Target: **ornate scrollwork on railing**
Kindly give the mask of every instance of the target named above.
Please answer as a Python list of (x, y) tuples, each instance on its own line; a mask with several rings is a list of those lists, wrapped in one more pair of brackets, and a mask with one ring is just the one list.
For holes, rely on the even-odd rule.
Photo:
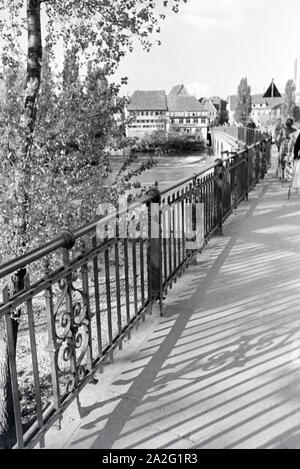
[(87, 295), (82, 289), (78, 288), (81, 281), (78, 271), (73, 271), (69, 278), (63, 278), (58, 283), (58, 298), (53, 308), (53, 312), (55, 327), (55, 340), (57, 347), (57, 366), (60, 378), (60, 387), (63, 395), (71, 393), (75, 387), (84, 377), (86, 373), (86, 368), (83, 362), (89, 345), (89, 319), (87, 315)]

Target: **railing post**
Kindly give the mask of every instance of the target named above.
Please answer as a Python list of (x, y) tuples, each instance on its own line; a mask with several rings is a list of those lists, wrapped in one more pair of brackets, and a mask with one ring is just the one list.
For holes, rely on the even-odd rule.
[(161, 201), (161, 196), (160, 191), (156, 188), (152, 188), (148, 191), (147, 195), (152, 197), (152, 201), (148, 203), (148, 230), (149, 236), (147, 258), (148, 266), (148, 275), (149, 301), (152, 303), (159, 300), (160, 312), (162, 315), (162, 270), (161, 247), (161, 209), (160, 205)]
[(223, 160), (219, 158), (215, 160), (214, 176), (215, 186), (215, 193), (217, 208), (216, 212), (217, 214), (217, 222), (216, 235), (223, 235), (223, 228), (222, 230), (223, 222), (223, 186), (224, 180), (223, 175), (224, 171), (223, 164)]
[(249, 151), (248, 147), (245, 151), (245, 200), (248, 201), (249, 187)]
[[(61, 402), (59, 381), (58, 368), (58, 355), (60, 347), (57, 339), (56, 326), (56, 320), (54, 311), (54, 307), (53, 290), (51, 286), (44, 291), (45, 302), (46, 306), (46, 314), (48, 337), (48, 343), (46, 349), (49, 353), (51, 373), (52, 395), (52, 403), (56, 411), (58, 411), (60, 407)], [(50, 268), (49, 259), (45, 258), (43, 262), (43, 267), (46, 278), (50, 275)], [(61, 420), (61, 416), (59, 416), (58, 422), (58, 426), (60, 429)]]
[[(21, 313), (20, 309), (16, 311), (11, 311), (0, 319), (0, 448), (4, 449), (11, 448), (16, 442), (19, 448), (23, 448), (23, 434), (21, 418), (21, 413), (18, 389), (16, 362), (16, 354), (17, 338), (19, 326), (19, 320)], [(12, 284), (12, 293), (14, 294), (24, 289), (24, 280), (26, 273), (26, 269), (22, 268), (11, 278)], [(9, 300), (10, 296), (8, 285), (3, 289), (3, 299), (6, 304)]]
[(263, 180), (266, 173), (266, 146), (265, 141), (262, 141), (260, 147), (260, 173), (261, 173), (259, 178)]

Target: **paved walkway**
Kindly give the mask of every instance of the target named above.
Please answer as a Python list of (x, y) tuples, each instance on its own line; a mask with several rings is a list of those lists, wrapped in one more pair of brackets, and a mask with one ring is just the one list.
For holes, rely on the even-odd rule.
[(266, 178), (226, 222), (223, 237), (214, 238), (203, 254), (199, 256), (197, 265), (191, 266), (170, 292), (167, 299), (165, 315), (162, 319), (156, 312), (140, 326), (134, 337), (115, 358), (115, 363), (106, 365), (97, 385), (88, 385), (81, 395), (79, 408), (75, 402), (65, 416), (62, 430), (51, 429), (46, 436), (47, 448), (155, 448), (176, 448), (180, 449), (203, 448), (300, 448), (300, 195), (287, 199), (287, 186), (283, 187), (271, 171)]

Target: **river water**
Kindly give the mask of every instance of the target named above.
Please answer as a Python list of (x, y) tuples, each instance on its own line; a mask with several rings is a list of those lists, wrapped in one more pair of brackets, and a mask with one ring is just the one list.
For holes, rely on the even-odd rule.
[[(155, 158), (157, 164), (149, 170), (144, 171), (141, 175), (134, 177), (134, 180), (141, 183), (141, 185), (146, 187), (153, 186), (155, 182), (158, 182), (158, 186), (160, 190), (164, 190), (175, 183), (202, 171), (213, 164), (215, 157), (202, 152), (201, 153), (193, 152), (193, 153), (182, 155), (162, 156)], [(111, 181), (119, 170), (125, 159), (121, 157), (113, 157), (111, 160), (112, 172)], [(130, 166), (131, 170), (139, 167), (141, 163), (146, 161), (150, 156), (139, 156), (137, 160)]]

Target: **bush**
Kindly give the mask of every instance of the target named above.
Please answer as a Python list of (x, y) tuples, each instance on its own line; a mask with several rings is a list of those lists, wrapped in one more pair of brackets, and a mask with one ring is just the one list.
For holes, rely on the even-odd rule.
[(167, 133), (161, 130), (158, 130), (154, 132), (145, 136), (138, 142), (134, 145), (133, 151), (137, 152), (162, 154), (180, 152), (194, 151), (198, 150), (202, 151), (206, 150), (206, 145), (203, 140), (199, 141), (195, 141), (194, 135), (180, 133), (173, 130)]

